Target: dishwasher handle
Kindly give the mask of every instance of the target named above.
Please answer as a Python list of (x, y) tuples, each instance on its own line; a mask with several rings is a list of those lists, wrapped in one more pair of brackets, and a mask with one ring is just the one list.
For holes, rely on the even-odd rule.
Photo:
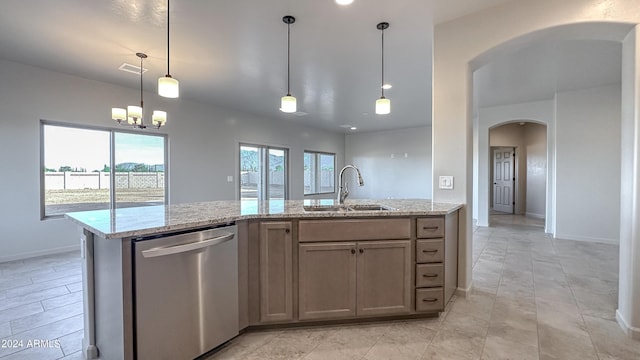
[(187, 244), (165, 247), (161, 247), (144, 250), (142, 252), (143, 257), (148, 258), (177, 254), (200, 249), (224, 243), (233, 239), (235, 235), (232, 233), (227, 233), (227, 234), (217, 237), (197, 242), (187, 243)]

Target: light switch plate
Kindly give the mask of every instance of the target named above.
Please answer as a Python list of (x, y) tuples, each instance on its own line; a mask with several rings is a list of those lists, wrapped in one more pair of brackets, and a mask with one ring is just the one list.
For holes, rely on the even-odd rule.
[(452, 190), (454, 187), (454, 177), (452, 176), (439, 176), (439, 189)]

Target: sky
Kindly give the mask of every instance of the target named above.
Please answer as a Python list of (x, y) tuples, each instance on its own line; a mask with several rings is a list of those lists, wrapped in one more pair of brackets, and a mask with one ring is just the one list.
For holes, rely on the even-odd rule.
[[(103, 169), (104, 165), (109, 165), (109, 154), (110, 132), (102, 130), (91, 130), (49, 125), (44, 125), (45, 150), (45, 167), (57, 170), (62, 166), (70, 166), (74, 168), (84, 168), (89, 172)], [(164, 138), (160, 136), (150, 136), (151, 134), (136, 134), (115, 132), (116, 163), (132, 162), (152, 165), (164, 163)]]

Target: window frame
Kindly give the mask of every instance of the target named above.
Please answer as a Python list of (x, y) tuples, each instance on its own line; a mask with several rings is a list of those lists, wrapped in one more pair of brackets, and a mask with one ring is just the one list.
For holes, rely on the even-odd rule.
[[(304, 182), (303, 185), (303, 195), (306, 196), (323, 195), (336, 193), (336, 164), (337, 166), (336, 154), (331, 152), (310, 150), (304, 150), (303, 157), (303, 164), (304, 162), (304, 158), (307, 154), (311, 154), (315, 157), (315, 161), (316, 167), (315, 172), (316, 176), (313, 180), (316, 189), (321, 189), (321, 176), (317, 176), (317, 174), (321, 173), (321, 163), (319, 159), (321, 155), (328, 155), (333, 157), (333, 191), (324, 191), (326, 192), (319, 191), (308, 193), (304, 193)], [(304, 181), (304, 173), (303, 175), (303, 183)]]
[(44, 132), (45, 126), (56, 126), (84, 130), (103, 131), (109, 134), (109, 159), (110, 163), (109, 180), (110, 184), (109, 193), (109, 211), (117, 210), (115, 195), (115, 166), (113, 165), (115, 161), (115, 152), (114, 146), (116, 133), (126, 133), (162, 137), (164, 142), (164, 205), (168, 205), (169, 193), (169, 143), (168, 134), (164, 133), (145, 133), (131, 129), (123, 129), (85, 124), (72, 123), (41, 119), (39, 124), (40, 140), (40, 159), (39, 163), (40, 189), (40, 220), (63, 218), (64, 214), (46, 215), (45, 192), (45, 136)]
[(290, 171), (290, 149), (283, 146), (263, 144), (259, 144), (248, 142), (238, 142), (236, 155), (238, 156), (237, 166), (238, 165), (237, 175), (238, 179), (237, 190), (238, 192), (237, 199), (242, 201), (242, 165), (241, 167), (242, 158), (240, 154), (242, 147), (254, 147), (260, 149), (259, 157), (261, 157), (261, 161), (264, 165), (260, 176), (265, 180), (264, 185), (264, 189), (259, 189), (259, 194), (264, 194), (264, 198), (256, 197), (256, 200), (261, 201), (270, 200), (270, 194), (268, 178), (269, 160), (269, 150), (276, 150), (283, 151), (285, 155), (285, 171), (284, 175), (285, 187), (283, 192), (284, 200), (288, 200), (290, 193), (290, 179), (289, 175)]

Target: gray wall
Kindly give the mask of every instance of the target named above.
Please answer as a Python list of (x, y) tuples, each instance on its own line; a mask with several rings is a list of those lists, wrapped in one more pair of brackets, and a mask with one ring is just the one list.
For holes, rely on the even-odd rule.
[(557, 217), (556, 237), (580, 240), (600, 241), (618, 243), (620, 224), (621, 149), (621, 92), (620, 85), (616, 85), (569, 92), (558, 93), (556, 97), (556, 135), (557, 139), (556, 180), (556, 211)]
[(358, 188), (354, 175), (350, 173), (346, 175), (349, 182), (350, 198), (368, 198), (372, 199), (401, 198), (419, 198), (430, 199), (432, 195), (431, 161), (432, 157), (432, 135), (430, 126), (359, 134), (350, 134), (346, 136), (345, 144), (346, 148), (345, 163), (356, 165), (361, 171), (366, 185)]
[(527, 123), (525, 126), (526, 166), (526, 215), (529, 216), (543, 219), (546, 215), (546, 203), (547, 155), (547, 129), (544, 125), (533, 123)]
[[(139, 90), (127, 88), (0, 60), (0, 163), (3, 169), (12, 169), (11, 174), (0, 178), (0, 261), (77, 248), (78, 241), (74, 225), (63, 219), (40, 220), (39, 123), (42, 119), (109, 127), (118, 127), (110, 118), (110, 109), (114, 106), (123, 106), (139, 100)], [(183, 99), (164, 99), (149, 91), (145, 96), (145, 107), (149, 109), (162, 108), (169, 112), (168, 125), (158, 131), (169, 134), (169, 169), (170, 203), (214, 200), (235, 199), (237, 191), (238, 155), (238, 142), (244, 142), (275, 145), (289, 148), (290, 199), (303, 199), (303, 150), (308, 148), (336, 153), (337, 166), (342, 166), (344, 157), (344, 135), (319, 130), (298, 124), (268, 119)], [(227, 182), (227, 175), (233, 175), (234, 183)]]

